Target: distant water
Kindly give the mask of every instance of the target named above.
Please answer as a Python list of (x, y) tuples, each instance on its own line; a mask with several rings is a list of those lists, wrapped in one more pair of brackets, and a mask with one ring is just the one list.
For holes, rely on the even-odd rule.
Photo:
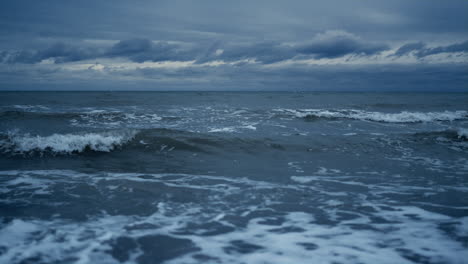
[(316, 263), (466, 263), (468, 256), (468, 94), (330, 93), (221, 93), (174, 92), (168, 93), (92, 92), (61, 93), (57, 92), (25, 93), (0, 93), (0, 263)]

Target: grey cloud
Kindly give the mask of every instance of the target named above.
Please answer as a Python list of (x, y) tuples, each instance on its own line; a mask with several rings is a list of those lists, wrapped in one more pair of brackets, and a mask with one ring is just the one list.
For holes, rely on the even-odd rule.
[(436, 34), (442, 33), (453, 39), (466, 34), (468, 1), (464, 0), (441, 1), (437, 0), (365, 0), (359, 1), (335, 0), (321, 1), (299, 0), (260, 0), (256, 1), (240, 0), (234, 2), (211, 0), (200, 1), (174, 0), (162, 0), (158, 1), (142, 0), (136, 4), (131, 1), (120, 0), (108, 1), (83, 0), (74, 2), (55, 0), (42, 1), (32, 0), (17, 0), (13, 1), (3, 1), (0, 10), (0, 35), (3, 36), (1, 46), (13, 47), (17, 44), (26, 45), (24, 39), (36, 41), (39, 37), (81, 39), (128, 39), (144, 36), (151, 39), (187, 41), (207, 41), (212, 39), (214, 35), (224, 41), (244, 41), (257, 42), (262, 40), (289, 41), (305, 41), (312, 33), (339, 28), (374, 39), (399, 41), (413, 37), (425, 41)]
[(29, 64), (41, 62), (43, 60), (50, 59), (54, 59), (56, 63), (69, 62), (95, 58), (100, 55), (100, 50), (97, 48), (77, 47), (63, 43), (56, 43), (46, 48), (39, 50), (30, 50), (8, 51), (10, 52), (5, 51), (0, 54), (0, 60), (6, 63), (25, 63)]
[(26, 50), (21, 50), (19, 51), (2, 51), (0, 54), (0, 61), (4, 63), (34, 63), (42, 61), (38, 59), (36, 51)]
[[(71, 62), (103, 58), (122, 58), (139, 63), (147, 61), (159, 62), (164, 61), (195, 61), (199, 64), (217, 60), (231, 62), (249, 59), (255, 60), (261, 64), (268, 64), (295, 58), (336, 58), (351, 54), (362, 55), (373, 55), (389, 49), (388, 45), (364, 40), (351, 33), (340, 31), (328, 31), (316, 35), (311, 41), (294, 45), (270, 41), (242, 44), (215, 42), (210, 45), (203, 45), (195, 43), (180, 44), (163, 41), (155, 41), (145, 38), (138, 38), (122, 40), (113, 45), (107, 46), (97, 46), (78, 44), (73, 45), (61, 42), (36, 50), (0, 51), (0, 62), (7, 63), (35, 64), (47, 59), (52, 59), (57, 63)], [(390, 56), (400, 56), (412, 54), (419, 58), (439, 53), (468, 52), (468, 41), (445, 46), (429, 47), (423, 42), (416, 42), (403, 45)]]
[(343, 31), (327, 31), (324, 33), (317, 34), (312, 40), (305, 43), (294, 46), (290, 45), (286, 45), (278, 42), (262, 42), (246, 45), (216, 45), (217, 49), (223, 50), (223, 54), (215, 55), (215, 49), (211, 48), (211, 53), (199, 59), (199, 63), (217, 59), (227, 61), (233, 61), (245, 59), (254, 59), (261, 63), (268, 64), (294, 58), (300, 56), (311, 56), (317, 58), (335, 58), (350, 54), (357, 54), (370, 55), (378, 53), (389, 48), (386, 44), (365, 41), (354, 35)]
[(409, 43), (402, 46), (393, 54), (396, 56), (402, 56), (407, 54), (411, 52), (416, 50), (420, 50), (424, 48), (425, 46), (426, 45), (422, 42), (417, 42), (413, 43)]
[(46, 59), (54, 59), (56, 63), (102, 58), (126, 58), (134, 62), (157, 61), (180, 61), (195, 60), (200, 63), (216, 60), (221, 60), (229, 62), (247, 59), (254, 59), (261, 64), (268, 64), (293, 58), (297, 56), (312, 56), (320, 58), (333, 58), (351, 54), (360, 54), (371, 55), (386, 49), (387, 45), (367, 42), (349, 33), (338, 31), (332, 31), (317, 35), (311, 42), (297, 46), (293, 46), (271, 41), (243, 44), (239, 44), (220, 42), (205, 46), (194, 43), (188, 46), (184, 46), (163, 41), (154, 42), (145, 38), (139, 38), (123, 40), (107, 48), (90, 46), (84, 47), (62, 43), (57, 43), (40, 50), (21, 50), (2, 54), (2, 61), (8, 63), (37, 63)]
[(378, 53), (389, 48), (388, 45), (363, 41), (359, 38), (349, 33), (338, 31), (328, 31), (315, 37), (311, 42), (303, 45), (299, 45), (296, 49), (299, 53), (306, 54), (311, 54), (318, 58), (334, 58), (343, 56), (349, 54), (361, 54), (370, 55)]
[(425, 43), (421, 42), (413, 43), (409, 43), (402, 46), (393, 54), (396, 56), (401, 56), (406, 55), (410, 53), (414, 53), (414, 55), (420, 58), (432, 55), (443, 53), (467, 52), (468, 52), (468, 41), (464, 41), (466, 42), (457, 43), (445, 46), (428, 47)]
[(418, 51), (417, 54), (418, 57), (422, 57), (441, 53), (445, 53), (464, 52), (468, 52), (468, 41), (465, 41), (465, 42), (453, 44), (452, 45), (435, 47), (431, 48), (425, 48)]
[[(468, 31), (468, 0), (441, 1), (437, 0), (364, 0), (360, 1), (338, 0), (317, 1), (303, 0), (247, 0), (229, 1), (209, 0), (199, 1), (177, 0), (142, 0), (137, 3), (125, 0), (103, 1), (89, 0), (73, 1), (51, 0), (46, 1), (28, 0), (2, 1), (0, 11), (0, 63), (2, 88), (9, 86), (5, 83), (13, 79), (20, 82), (69, 80), (73, 84), (82, 74), (90, 85), (99, 82), (117, 85), (114, 79), (124, 81), (126, 76), (145, 79), (153, 85), (153, 79), (181, 79), (180, 87), (192, 87), (191, 81), (182, 81), (186, 78), (194, 78), (212, 83), (214, 88), (233, 87), (282, 87), (286, 90), (290, 87), (306, 88), (325, 87), (354, 87), (358, 90), (361, 82), (367, 87), (389, 85), (389, 89), (410, 84), (430, 87), (429, 79), (442, 89), (450, 86), (467, 88), (466, 71), (462, 75), (458, 59), (449, 64), (451, 55), (444, 60), (450, 66), (437, 66), (429, 75), (426, 63), (414, 63), (414, 68), (399, 66), (402, 70), (392, 68), (387, 71), (380, 67), (381, 73), (367, 69), (336, 68), (311, 67), (304, 65), (280, 69), (262, 65), (290, 59), (307, 58), (335, 58), (348, 55), (369, 55), (378, 54), (394, 44), (410, 39), (412, 43), (401, 46), (392, 56), (412, 55), (418, 58), (441, 53), (467, 52), (467, 42), (435, 47), (433, 43), (441, 42), (452, 43), (466, 39)], [(60, 63), (102, 59), (111, 60), (129, 60), (134, 62), (176, 60), (180, 61), (195, 60), (199, 65), (183, 69), (145, 69), (130, 72), (98, 70), (76, 71), (66, 70), (65, 65), (39, 64), (42, 60), (49, 59)], [(244, 59), (255, 59), (258, 63), (240, 63), (210, 67), (201, 63), (217, 60), (232, 62)], [(58, 70), (52, 73), (40, 71), (48, 67)], [(337, 28), (343, 31), (329, 31)]]
[(13, 73), (3, 72), (4, 68), (0, 67), (0, 76), (10, 78), (0, 78), (0, 87), (29, 87), (36, 90), (39, 86), (34, 80), (48, 80), (47, 82), (41, 81), (44, 86), (60, 89), (117, 89), (129, 90), (134, 89), (165, 90), (270, 90), (329, 91), (429, 91), (466, 91), (468, 78), (464, 69), (458, 65), (364, 65), (360, 66), (338, 65), (295, 65), (275, 68), (267, 68), (258, 64), (250, 64), (239, 66), (234, 64), (215, 67), (207, 65), (174, 69), (164, 68), (139, 68), (122, 72), (109, 71), (105, 72), (86, 70), (76, 72), (72, 75), (53, 64), (48, 66), (57, 67), (57, 72), (52, 68), (44, 71), (36, 67), (32, 70), (26, 67)]
[(39, 59), (55, 58), (57, 62), (64, 62), (77, 61), (89, 59), (94, 58), (99, 55), (100, 52), (99, 49), (93, 48), (85, 48), (72, 46), (62, 43), (58, 43), (50, 47), (40, 51), (38, 54)]
[(113, 46), (112, 46), (108, 52), (108, 54), (118, 56), (126, 55), (131, 54), (131, 55), (139, 53), (143, 53), (150, 52), (153, 48), (153, 43), (148, 39), (131, 39), (129, 40), (124, 40), (119, 42)]
[(154, 61), (165, 61), (170, 60), (174, 61), (187, 60), (192, 60), (194, 56), (194, 51), (190, 50), (184, 49), (178, 45), (161, 42), (154, 43), (148, 39), (132, 39), (128, 40), (124, 40), (119, 42), (110, 48), (103, 56), (108, 57), (125, 57), (135, 62)]
[[(248, 45), (217, 45), (215, 49), (211, 48), (210, 53), (198, 59), (198, 62), (206, 62), (212, 60), (221, 60), (230, 62), (248, 59), (254, 59), (258, 62), (266, 64), (272, 63), (284, 60), (289, 59), (297, 55), (293, 49), (289, 46), (283, 45), (281, 43), (269, 42), (261, 42)], [(217, 50), (221, 51), (221, 54), (216, 54)]]
[(3, 51), (0, 55), (0, 60), (5, 63), (22, 63), (31, 64), (40, 62), (47, 59), (54, 59), (55, 63), (60, 63), (78, 61), (90, 59), (123, 57), (135, 62), (175, 60), (182, 60), (191, 59), (192, 54), (188, 51), (181, 49), (176, 45), (169, 44), (164, 42), (158, 43), (154, 43), (148, 39), (132, 39), (128, 40), (123, 40), (108, 48), (94, 47), (80, 47), (63, 43), (56, 43), (43, 49), (35, 50)]
[(387, 44), (369, 42), (361, 39), (354, 35), (347, 32), (339, 31), (326, 31), (326, 32), (318, 34), (310, 41), (294, 46), (271, 42), (267, 42), (259, 43), (247, 46), (227, 47), (219, 58), (227, 61), (254, 58), (259, 62), (267, 64), (293, 58), (297, 56), (312, 56), (316, 58), (335, 58), (344, 56), (350, 54), (357, 54), (370, 55), (378, 53), (389, 48)]

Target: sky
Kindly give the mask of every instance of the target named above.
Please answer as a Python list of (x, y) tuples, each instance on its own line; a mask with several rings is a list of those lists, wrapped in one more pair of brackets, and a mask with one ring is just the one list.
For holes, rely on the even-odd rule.
[(321, 1), (299, 0), (239, 0), (235, 1), (207, 0), (190, 1), (168, 0), (111, 1), (87, 0), (73, 1), (51, 0), (2, 0), (0, 4), (0, 90), (195, 90), (260, 91), (266, 90), (303, 91), (468, 91), (468, 0), (333, 0)]

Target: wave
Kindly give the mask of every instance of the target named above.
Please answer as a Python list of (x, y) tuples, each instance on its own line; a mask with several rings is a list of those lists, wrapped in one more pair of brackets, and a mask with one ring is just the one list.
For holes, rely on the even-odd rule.
[(73, 112), (48, 112), (28, 111), (8, 110), (6, 111), (0, 111), (0, 117), (3, 118), (54, 118), (58, 119), (62, 118), (66, 119), (73, 118), (78, 118), (85, 113)]
[(350, 119), (368, 121), (391, 123), (418, 123), (423, 122), (446, 121), (451, 121), (467, 119), (468, 117), (468, 112), (463, 110), (455, 111), (431, 112), (413, 112), (403, 111), (399, 113), (367, 112), (369, 111), (351, 109), (347, 110), (304, 109), (299, 110), (289, 109), (275, 109), (274, 111), (282, 115), (292, 116), (297, 118), (312, 119), (322, 118), (327, 119)]
[(113, 132), (73, 134), (55, 134), (48, 136), (33, 136), (29, 134), (20, 134), (16, 132), (10, 132), (0, 140), (0, 150), (4, 153), (16, 154), (35, 153), (33, 152), (43, 153), (48, 152), (60, 154), (66, 154), (83, 152), (87, 150), (102, 152), (109, 152), (118, 147), (119, 147), (133, 139), (138, 132), (136, 131), (111, 131)]
[(96, 121), (121, 121), (130, 120), (153, 121), (180, 119), (180, 117), (172, 116), (159, 116), (158, 114), (154, 113), (137, 112), (133, 111), (128, 112), (124, 112), (116, 110), (101, 110), (79, 111), (31, 111), (28, 109), (24, 110), (8, 110), (0, 111), (0, 117), (3, 118), (45, 118), (68, 119), (81, 119), (85, 121), (88, 121), (92, 119)]
[(468, 129), (464, 128), (452, 128), (448, 129), (435, 131), (432, 131), (418, 132), (411, 135), (418, 137), (428, 138), (427, 137), (437, 138), (441, 137), (455, 141), (463, 141), (468, 140)]
[(222, 133), (203, 133), (164, 128), (152, 128), (150, 129), (126, 130), (112, 130), (100, 132), (59, 134), (54, 134), (47, 136), (31, 135), (17, 132), (10, 132), (6, 134), (0, 134), (0, 154), (11, 155), (25, 155), (28, 157), (32, 155), (53, 155), (84, 154), (90, 151), (99, 152), (111, 152), (120, 147), (124, 151), (166, 154), (175, 150), (185, 152), (211, 154), (228, 151), (240, 151), (250, 153), (258, 151), (263, 151), (274, 150), (279, 151), (284, 150), (284, 146), (270, 139), (256, 139), (237, 137), (227, 137)]
[(466, 128), (459, 128), (457, 131), (458, 138), (468, 140), (468, 129)]

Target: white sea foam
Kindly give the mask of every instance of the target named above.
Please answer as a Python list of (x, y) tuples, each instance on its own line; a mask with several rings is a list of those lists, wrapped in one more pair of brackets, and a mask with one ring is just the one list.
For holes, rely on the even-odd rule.
[(258, 129), (254, 126), (255, 125), (250, 124), (246, 124), (246, 125), (241, 128), (247, 129), (254, 130)]
[(296, 182), (304, 184), (307, 183), (314, 181), (316, 178), (316, 176), (291, 176), (291, 179)]
[(71, 134), (55, 134), (48, 136), (33, 136), (29, 134), (21, 134), (13, 132), (9, 133), (8, 139), (0, 143), (0, 147), (4, 152), (23, 153), (34, 151), (42, 152), (47, 151), (51, 151), (57, 153), (64, 153), (81, 152), (87, 149), (104, 152), (108, 152), (132, 140), (137, 133), (137, 131), (115, 131), (111, 132), (95, 133)]
[(340, 118), (362, 120), (393, 123), (410, 123), (423, 122), (446, 121), (451, 121), (464, 119), (468, 118), (468, 112), (463, 110), (457, 111), (429, 112), (413, 112), (403, 111), (399, 113), (394, 113), (372, 112), (360, 110), (348, 109), (335, 110), (315, 109), (303, 109), (299, 110), (287, 109), (277, 109), (274, 111), (286, 113), (299, 118), (317, 117), (320, 118)]
[(133, 127), (144, 127), (150, 124), (152, 125), (159, 124), (164, 118), (155, 113), (136, 113), (132, 112), (126, 113), (120, 111), (108, 110), (92, 110), (84, 113), (79, 113), (79, 117), (71, 120), (70, 121), (72, 126), (87, 127), (120, 127), (123, 125)]
[(461, 138), (468, 139), (468, 129), (466, 128), (459, 128), (457, 131), (458, 137)]
[[(393, 227), (392, 232), (383, 236), (377, 231), (352, 229), (351, 225), (369, 222), (364, 218), (349, 221), (347, 225), (327, 226), (315, 225), (313, 216), (299, 212), (288, 213), (285, 218), (285, 222), (280, 226), (274, 227), (263, 224), (261, 218), (251, 220), (246, 228), (225, 235), (212, 238), (196, 237), (191, 237), (202, 250), (210, 255), (220, 257), (224, 263), (302, 263), (309, 261), (320, 263), (415, 263), (401, 256), (396, 248), (403, 247), (409, 251), (427, 257), (431, 262), (463, 263), (464, 247), (455, 241), (448, 240), (446, 236), (436, 228), (439, 219), (431, 219), (431, 217), (437, 218), (439, 215), (417, 210), (418, 216), (423, 217), (423, 221), (413, 221), (404, 215), (407, 211), (405, 207), (388, 214), (388, 218), (403, 222), (402, 224), (373, 226), (378, 230), (384, 230)], [(249, 254), (226, 254), (225, 248), (230, 245), (230, 241), (242, 241), (261, 247)], [(295, 227), (305, 230), (297, 232), (278, 232), (272, 231), (288, 227)], [(170, 263), (192, 263), (187, 259), (177, 259)]]
[(214, 133), (221, 132), (230, 133), (239, 132), (239, 130), (246, 130), (244, 129), (250, 130), (254, 130), (258, 129), (253, 125), (255, 124), (245, 124), (241, 126), (234, 126), (215, 128), (211, 128), (207, 131), (210, 133)]
[[(164, 182), (169, 187), (203, 189), (211, 200), (192, 201), (188, 203), (173, 202), (169, 199), (158, 200), (152, 192), (147, 196), (155, 210), (149, 215), (125, 215), (100, 213), (80, 222), (54, 217), (46, 219), (17, 218), (11, 221), (0, 221), (0, 246), (3, 250), (0, 256), (0, 263), (24, 263), (33, 258), (38, 263), (60, 263), (69, 260), (73, 263), (117, 263), (112, 253), (122, 256), (128, 253), (127, 259), (120, 262), (131, 263), (145, 262), (138, 258), (162, 249), (157, 243), (164, 243), (164, 239), (181, 239), (193, 243), (194, 251), (183, 251), (172, 259), (167, 259), (165, 263), (302, 263), (310, 261), (320, 263), (464, 263), (467, 256), (462, 236), (466, 235), (467, 217), (454, 217), (428, 211), (416, 206), (400, 206), (392, 202), (372, 200), (377, 196), (352, 196), (349, 192), (345, 198), (325, 196), (323, 200), (304, 198), (303, 203), (319, 202), (312, 207), (325, 208), (318, 214), (308, 211), (283, 211), (273, 204), (291, 205), (292, 200), (282, 200), (281, 196), (289, 186), (240, 178), (179, 174), (102, 173), (89, 174), (70, 171), (51, 170), (47, 171), (1, 171), (0, 175), (7, 177), (17, 176), (21, 179), (12, 179), (5, 184), (14, 188), (28, 183), (32, 186), (59, 186), (62, 192), (65, 182), (71, 178), (85, 184), (94, 183), (94, 188), (107, 188), (112, 195), (122, 191), (115, 187), (124, 181), (145, 181), (144, 190), (149, 190), (154, 180), (154, 187)], [(326, 216), (334, 216), (337, 220), (342, 213), (354, 216), (340, 221), (336, 224), (322, 224), (320, 219)], [(149, 249), (139, 242), (145, 238), (149, 239), (163, 235), (161, 240), (156, 239)], [(243, 199), (232, 199), (235, 194), (252, 194), (252, 200), (248, 202)], [(218, 226), (230, 227), (226, 230), (208, 235), (202, 234)], [(457, 238), (453, 237), (439, 226), (453, 226)], [(354, 212), (352, 204), (358, 204), (373, 210)], [(54, 177), (46, 182), (36, 182), (35, 177)], [(316, 180), (331, 180), (332, 176), (310, 177)], [(320, 189), (306, 194), (321, 198)], [(115, 242), (123, 237), (129, 245), (120, 245)], [(271, 188), (272, 192), (262, 193), (262, 186)], [(245, 224), (238, 225), (239, 220), (245, 220)], [(339, 177), (345, 180), (356, 177)], [(38, 199), (36, 203), (49, 201)], [(170, 246), (178, 250), (176, 243)], [(303, 197), (299, 192), (296, 198)]]
[(41, 105), (14, 105), (11, 107), (18, 109), (24, 110), (25, 111), (29, 111), (33, 112), (46, 110), (50, 109), (49, 107)]
[[(450, 239), (436, 227), (440, 223), (451, 222), (446, 217), (412, 207), (401, 207), (377, 215), (396, 223), (372, 225), (372, 229), (354, 229), (352, 225), (370, 224), (368, 218), (360, 218), (347, 221), (341, 225), (330, 226), (317, 224), (313, 215), (301, 212), (292, 212), (285, 215), (282, 224), (275, 226), (264, 224), (269, 219), (260, 217), (251, 219), (245, 227), (236, 229), (231, 232), (208, 236), (185, 234), (178, 234), (177, 230), (183, 229), (185, 224), (198, 220), (193, 217), (199, 213), (200, 208), (192, 208), (181, 214), (171, 215), (171, 204), (158, 203), (159, 212), (145, 217), (104, 215), (81, 224), (57, 220), (44, 221), (38, 220), (15, 220), (4, 226), (0, 231), (0, 235), (5, 239), (0, 244), (8, 250), (0, 256), (0, 260), (6, 263), (19, 263), (23, 260), (40, 256), (43, 262), (61, 262), (67, 258), (75, 258), (77, 263), (113, 263), (117, 262), (110, 254), (110, 242), (122, 237), (133, 240), (151, 236), (169, 236), (175, 239), (188, 239), (197, 247), (197, 251), (182, 255), (164, 263), (200, 263), (196, 256), (203, 255), (220, 260), (213, 263), (302, 263), (312, 260), (319, 263), (418, 263), (402, 256), (402, 247), (410, 254), (420, 255), (430, 263), (462, 263), (466, 258), (465, 249), (461, 243)], [(137, 263), (138, 257), (144, 253), (140, 250), (134, 250), (126, 263)], [(213, 215), (213, 220), (225, 225), (225, 213)], [(135, 229), (134, 227), (150, 223), (157, 224), (153, 229)], [(297, 228), (294, 232), (280, 231), (288, 228)], [(418, 216), (417, 221), (408, 215)]]
[(235, 132), (236, 132), (236, 129), (233, 127), (225, 127), (221, 128), (213, 128), (208, 131), (209, 133), (226, 132), (230, 133)]

